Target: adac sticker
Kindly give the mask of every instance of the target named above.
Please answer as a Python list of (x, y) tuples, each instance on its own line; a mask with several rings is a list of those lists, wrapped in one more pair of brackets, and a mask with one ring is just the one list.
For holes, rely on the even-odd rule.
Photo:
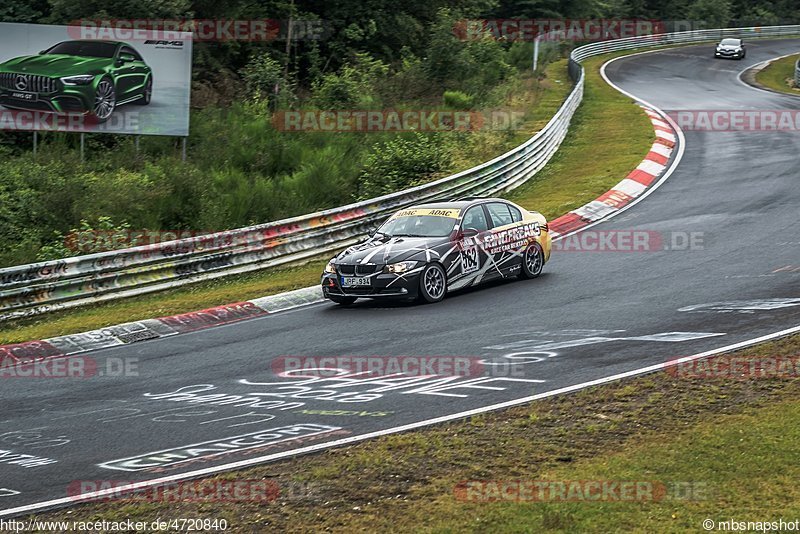
[(434, 209), (426, 208), (424, 209), (420, 208), (418, 209), (412, 209), (402, 210), (394, 214), (391, 218), (393, 219), (401, 217), (426, 216), (437, 216), (457, 219), (459, 215), (459, 209)]

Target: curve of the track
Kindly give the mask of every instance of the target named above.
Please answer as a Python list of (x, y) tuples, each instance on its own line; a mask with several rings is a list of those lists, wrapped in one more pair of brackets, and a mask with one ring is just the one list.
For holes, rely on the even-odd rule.
[[(102, 370), (111, 361), (138, 359), (138, 377), (46, 380), (3, 380), (0, 437), (0, 515), (20, 512), (22, 507), (47, 501), (52, 505), (77, 491), (76, 481), (121, 480), (136, 481), (175, 476), (414, 423), (550, 391), (743, 341), (800, 324), (800, 239), (797, 216), (800, 203), (800, 134), (793, 132), (686, 132), (685, 155), (670, 179), (644, 201), (593, 230), (647, 230), (675, 236), (702, 235), (702, 248), (631, 253), (556, 252), (540, 280), (503, 283), (458, 294), (437, 305), (413, 306), (363, 302), (345, 310), (326, 303), (224, 327), (92, 353)], [(749, 65), (797, 50), (798, 40), (751, 42), (745, 62), (713, 60), (706, 45), (631, 56), (609, 64), (606, 75), (621, 88), (665, 110), (708, 109), (800, 109), (800, 99), (754, 90), (739, 82), (736, 75)], [(285, 355), (308, 356), (373, 355), (429, 355), (480, 356), (493, 363), (516, 361), (523, 374), (504, 378), (505, 366), (492, 366), (492, 377), (455, 379), (450, 382), (382, 385), (325, 380), (289, 386), (294, 380), (274, 377), (270, 364)], [(747, 305), (704, 305), (736, 301)]]

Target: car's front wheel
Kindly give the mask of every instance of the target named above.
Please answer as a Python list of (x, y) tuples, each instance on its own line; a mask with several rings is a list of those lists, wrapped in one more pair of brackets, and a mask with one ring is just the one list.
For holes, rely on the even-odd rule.
[(522, 268), (519, 276), (522, 278), (530, 279), (538, 277), (542, 272), (544, 264), (544, 253), (542, 247), (538, 242), (534, 242), (524, 251), (522, 262)]
[(445, 297), (447, 287), (446, 274), (442, 266), (437, 263), (431, 263), (424, 268), (420, 276), (420, 286), (419, 295), (421, 299), (429, 303), (433, 303), (441, 301)]
[(340, 305), (344, 306), (348, 306), (354, 304), (358, 297), (339, 296), (333, 295), (329, 295), (328, 298), (333, 302)]
[(108, 120), (114, 112), (116, 105), (116, 94), (114, 84), (110, 78), (103, 78), (98, 85), (95, 93), (95, 97), (92, 114), (99, 122), (104, 122)]

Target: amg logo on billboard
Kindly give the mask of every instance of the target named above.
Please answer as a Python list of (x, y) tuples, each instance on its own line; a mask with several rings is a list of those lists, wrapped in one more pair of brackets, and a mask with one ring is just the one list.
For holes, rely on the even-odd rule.
[(146, 40), (144, 44), (147, 45), (153, 45), (157, 48), (182, 48), (184, 45), (184, 41), (153, 40)]
[(99, 466), (109, 469), (125, 471), (139, 471), (173, 465), (199, 458), (209, 458), (220, 455), (263, 447), (285, 441), (337, 431), (340, 427), (317, 424), (299, 424), (295, 425), (273, 428), (247, 434), (158, 451), (134, 457), (121, 459), (99, 464)]

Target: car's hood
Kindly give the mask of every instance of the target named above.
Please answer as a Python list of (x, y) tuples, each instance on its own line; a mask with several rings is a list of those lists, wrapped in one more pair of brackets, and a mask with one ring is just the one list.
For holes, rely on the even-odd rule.
[(112, 63), (114, 59), (59, 55), (41, 55), (18, 57), (0, 64), (0, 71), (57, 77), (84, 74), (93, 74), (103, 69)]
[(720, 46), (718, 45), (717, 49), (725, 51), (737, 51), (741, 49), (741, 47), (740, 46), (730, 45), (726, 45)]
[(335, 263), (352, 264), (364, 263), (387, 264), (403, 261), (425, 259), (430, 255), (434, 257), (441, 252), (441, 248), (449, 243), (448, 237), (425, 238), (413, 237), (397, 237), (375, 236), (364, 242), (350, 247), (335, 257)]

